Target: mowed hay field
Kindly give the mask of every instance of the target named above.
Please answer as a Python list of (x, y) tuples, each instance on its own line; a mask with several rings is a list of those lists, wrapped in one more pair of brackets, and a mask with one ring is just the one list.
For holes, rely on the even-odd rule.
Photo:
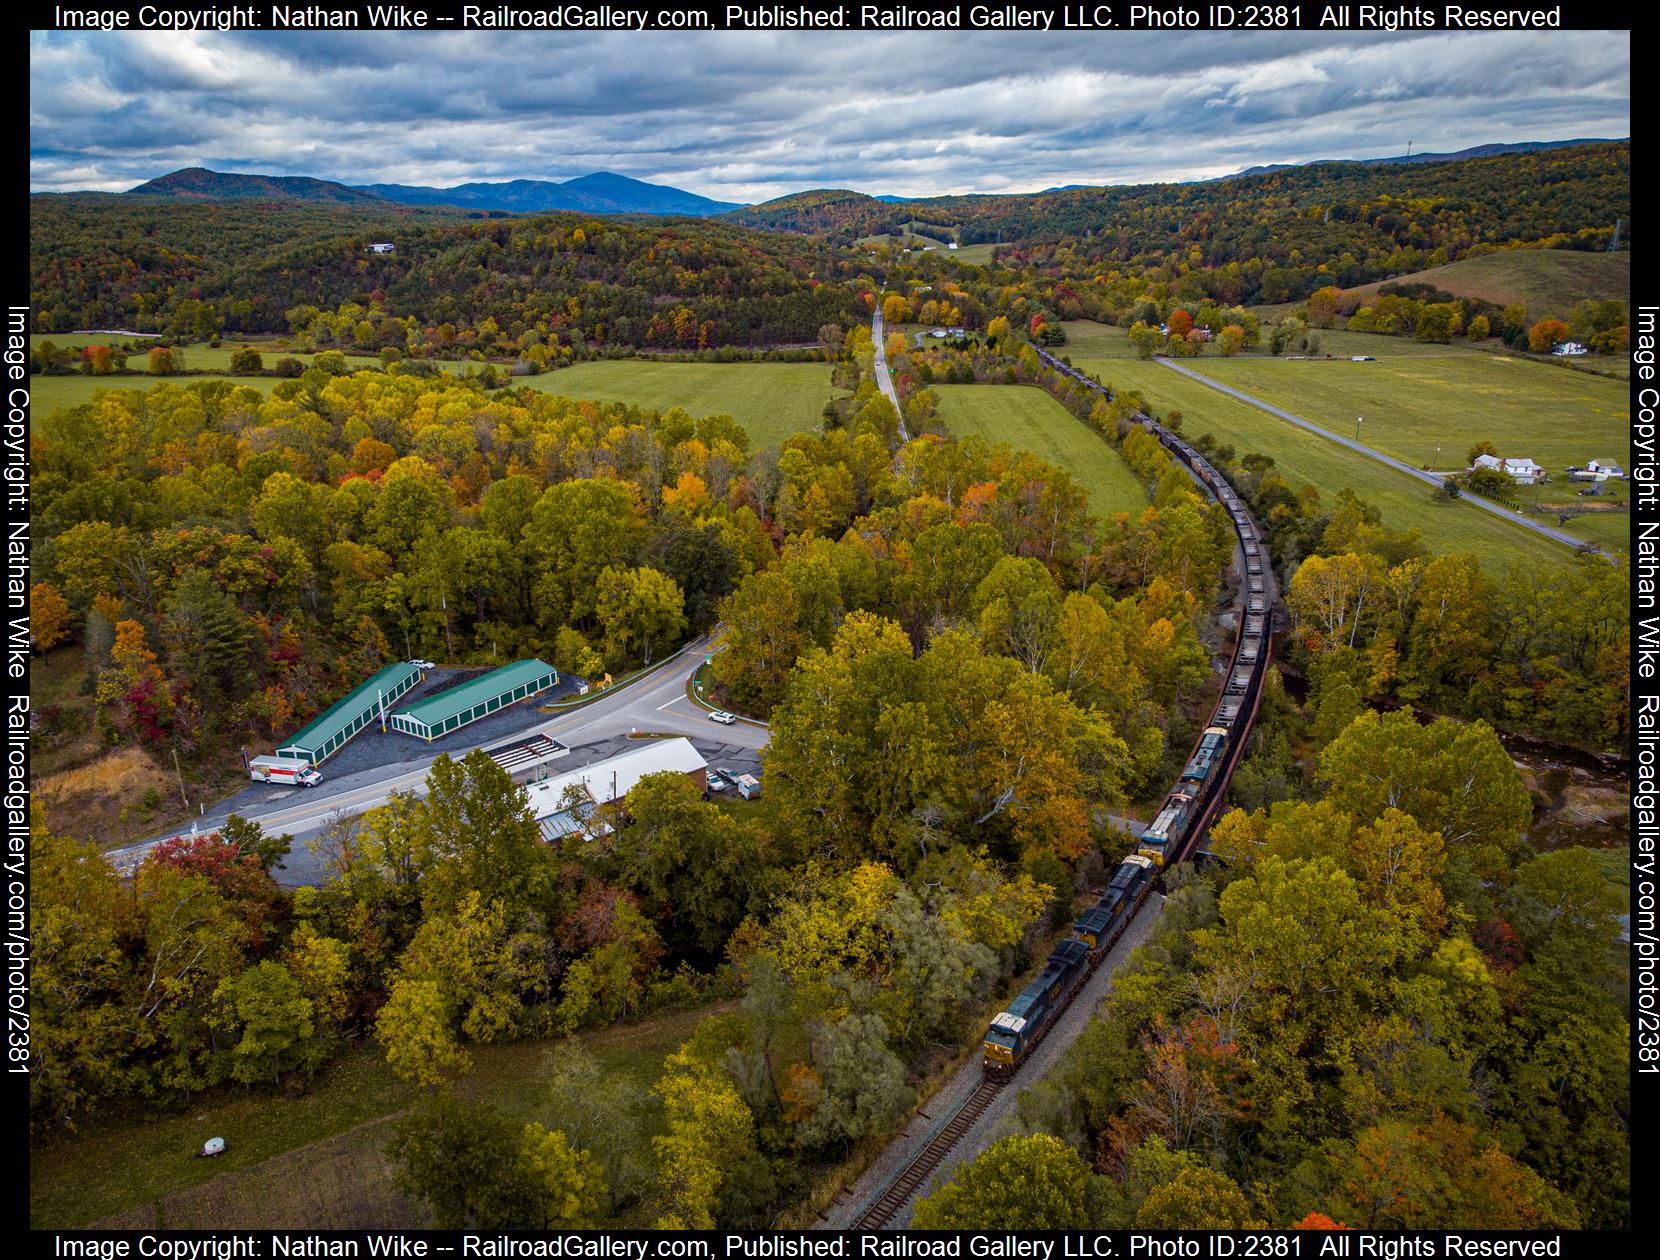
[[(819, 430), (826, 401), (846, 394), (831, 387), (828, 364), (739, 363), (735, 364), (668, 363), (629, 360), (577, 364), (569, 369), (512, 379), (508, 388), (524, 386), (571, 398), (623, 403), (661, 412), (677, 405), (696, 417), (719, 413), (729, 413), (748, 431), (753, 448), (776, 444), (796, 432)], [(90, 401), (100, 390), (147, 390), (164, 381), (182, 385), (221, 379), (267, 392), (282, 379), (273, 375), (235, 376), (203, 372), (170, 376), (36, 376), (31, 378), (32, 405), (37, 415)], [(228, 359), (229, 351), (185, 350), (187, 368), (195, 369), (198, 358), (212, 352)], [(354, 369), (380, 367), (377, 360), (348, 355), (348, 364)], [(447, 363), (441, 365), (456, 372), (477, 364)], [(300, 356), (309, 367), (310, 356)]]
[(1430, 486), (1150, 361), (1122, 360), (1087, 365), (1116, 387), (1137, 390), (1157, 415), (1178, 409), (1182, 414), (1182, 432), (1191, 439), (1208, 433), (1242, 453), (1258, 452), (1270, 455), (1293, 488), (1312, 484), (1328, 502), (1346, 487), (1380, 510), (1383, 523), (1394, 529), (1419, 528), (1431, 553), (1475, 553), (1489, 572), (1500, 577), (1516, 566), (1572, 563), (1572, 550), (1507, 522), (1465, 502), (1440, 503), (1433, 500)]
[[(1564, 501), (1576, 500), (1561, 470), (1590, 458), (1619, 458), (1627, 401), (1621, 383), (1461, 347), (1429, 345), (1361, 334), (1324, 333), (1325, 339), (1359, 342), (1378, 360), (1367, 363), (1206, 355), (1183, 361), (1183, 365), (1338, 432), (1352, 434), (1355, 415), (1362, 415), (1362, 441), (1418, 466), (1434, 461), (1436, 438), (1430, 435), (1426, 450), (1412, 451), (1408, 414), (1421, 435), (1441, 431), (1442, 469), (1462, 468), (1469, 445), (1489, 435), (1502, 452), (1528, 456), (1555, 470), (1559, 481), (1547, 489)], [(1433, 552), (1475, 551), (1495, 573), (1515, 562), (1561, 562), (1572, 555), (1569, 549), (1466, 504), (1436, 504), (1425, 484), (1135, 354), (1122, 328), (1077, 321), (1066, 325), (1070, 337), (1064, 350), (1076, 365), (1115, 387), (1137, 390), (1157, 412), (1181, 410), (1188, 436), (1210, 432), (1242, 453), (1256, 451), (1272, 455), (1293, 484), (1310, 484), (1328, 497), (1347, 486), (1378, 507), (1392, 528), (1419, 527)], [(1546, 455), (1564, 440), (1553, 437), (1533, 454), (1522, 440), (1510, 441), (1493, 424), (1478, 432), (1468, 404), (1448, 402), (1466, 378), (1494, 391), (1502, 405), (1485, 414), (1505, 416), (1512, 430), (1540, 438), (1551, 428), (1529, 397), (1550, 397), (1557, 427), (1585, 436), (1586, 425), (1568, 429), (1561, 420), (1579, 390), (1580, 406), (1606, 408), (1597, 422), (1615, 437), (1606, 456), (1588, 452), (1553, 463)], [(1628, 547), (1629, 517), (1621, 512), (1578, 517), (1563, 528), (1610, 550)], [(1354, 404), (1342, 388), (1351, 384), (1370, 396)], [(1394, 433), (1400, 449), (1394, 449), (1372, 428)], [(1333, 391), (1332, 397), (1311, 399), (1317, 385)], [(1445, 411), (1430, 408), (1429, 398), (1438, 398)]]
[(1122, 511), (1136, 514), (1149, 504), (1144, 489), (1115, 449), (1041, 389), (1032, 386), (944, 385), (934, 387), (939, 400), (937, 414), (953, 435), (960, 439), (976, 434), (990, 442), (1005, 442), (1068, 470), (1089, 493), (1092, 510), (1103, 516)]
[(796, 432), (820, 430), (825, 402), (846, 394), (831, 387), (828, 363), (669, 363), (632, 360), (579, 363), (569, 368), (530, 377), (517, 378), (513, 383), (575, 399), (620, 402), (659, 412), (678, 405), (695, 417), (721, 413), (730, 414), (749, 434), (753, 449), (776, 444)]
[(1431, 358), (1410, 358), (1378, 354), (1376, 361), (1215, 358), (1183, 361), (1198, 372), (1349, 437), (1357, 416), (1364, 417), (1359, 440), (1414, 466), (1456, 471), (1467, 466), (1468, 447), (1483, 438), (1492, 441), (1502, 456), (1532, 458), (1561, 482), (1568, 467), (1596, 458), (1622, 460), (1629, 442), (1629, 391), (1622, 382), (1504, 356), (1468, 352)]

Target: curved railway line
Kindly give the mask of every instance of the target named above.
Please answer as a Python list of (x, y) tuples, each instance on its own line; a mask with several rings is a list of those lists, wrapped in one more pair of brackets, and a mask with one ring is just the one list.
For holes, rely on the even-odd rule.
[[(993, 1023), (986, 1036), (984, 1078), (966, 1100), (937, 1125), (920, 1150), (872, 1195), (852, 1221), (852, 1229), (879, 1230), (891, 1222), (1007, 1085), (1018, 1078), (1024, 1063), (1143, 905), (1163, 869), (1191, 857), (1220, 808), (1256, 717), (1264, 678), (1272, 658), (1273, 604), (1267, 589), (1266, 560), (1259, 530), (1232, 486), (1196, 449), (1147, 415), (1136, 417), (1228, 512), (1239, 544), (1240, 593), (1236, 602), (1236, 633), (1221, 696), (1178, 781), (1168, 792), (1153, 823), (1143, 833), (1137, 849), (1118, 869), (1106, 894), (1077, 921), (1073, 934), (1051, 954), (1044, 969)], [(1043, 363), (1110, 399), (1106, 388), (1038, 347)]]

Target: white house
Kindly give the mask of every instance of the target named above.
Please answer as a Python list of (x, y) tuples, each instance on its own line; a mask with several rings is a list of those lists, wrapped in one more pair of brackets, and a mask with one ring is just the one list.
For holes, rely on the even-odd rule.
[(368, 244), (368, 252), (372, 254), (390, 254), (394, 252), (395, 248), (394, 243), (382, 242), (377, 242)]
[(1533, 485), (1545, 478), (1545, 470), (1530, 459), (1503, 459), (1485, 454), (1476, 457), (1471, 468), (1487, 468), (1502, 472), (1520, 485)]
[(958, 243), (954, 242), (949, 242), (947, 246), (948, 250), (956, 251), (959, 247)]
[(1586, 467), (1588, 471), (1616, 478), (1623, 478), (1625, 475), (1620, 465), (1613, 461), (1592, 459), (1588, 463)]
[(1588, 354), (1588, 348), (1580, 343), (1570, 341), (1555, 344), (1552, 348), (1551, 353), (1557, 356), (1578, 356)]
[[(526, 785), (530, 808), (546, 840), (552, 841), (574, 830), (597, 807), (623, 798), (646, 775), (668, 771), (689, 775), (702, 792), (707, 763), (687, 738), (644, 741), (641, 747), (542, 782)], [(568, 796), (575, 789), (574, 801)]]

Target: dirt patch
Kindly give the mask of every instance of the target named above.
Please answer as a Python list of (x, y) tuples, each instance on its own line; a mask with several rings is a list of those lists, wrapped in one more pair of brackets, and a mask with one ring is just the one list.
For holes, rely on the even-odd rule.
[[(148, 752), (136, 747), (122, 747), (80, 765), (47, 776), (36, 783), (36, 791), (45, 807), (51, 828), (78, 837), (105, 836), (130, 828), (127, 821), (144, 822), (159, 816), (171, 791), (177, 805), (176, 786), (170, 769), (164, 770)], [(153, 789), (155, 806), (147, 808), (140, 804)]]

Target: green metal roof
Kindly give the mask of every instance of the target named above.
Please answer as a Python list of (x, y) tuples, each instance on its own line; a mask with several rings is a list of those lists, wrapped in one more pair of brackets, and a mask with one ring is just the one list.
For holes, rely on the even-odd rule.
[(408, 717), (430, 728), (438, 726), (446, 720), (492, 698), (509, 692), (554, 673), (554, 667), (538, 659), (530, 658), (517, 661), (397, 711), (398, 716)]
[(315, 749), (320, 747), (354, 720), (367, 708), (372, 708), (377, 702), (377, 692), (394, 692), (419, 670), (405, 661), (382, 668), (324, 711), (294, 735), (279, 744), (279, 748), (296, 747)]

